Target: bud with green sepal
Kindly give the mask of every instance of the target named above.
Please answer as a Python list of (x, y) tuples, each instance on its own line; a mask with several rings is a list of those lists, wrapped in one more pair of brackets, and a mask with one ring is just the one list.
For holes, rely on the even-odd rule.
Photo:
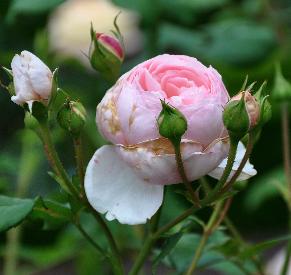
[(114, 82), (119, 76), (122, 63), (124, 59), (124, 46), (122, 37), (119, 29), (116, 22), (117, 16), (114, 21), (115, 30), (112, 32), (114, 36), (102, 33), (98, 33), (94, 30), (91, 24), (91, 45), (89, 53), (90, 62), (93, 68), (101, 74), (106, 80)]
[(74, 136), (78, 136), (82, 130), (85, 124), (86, 120), (86, 111), (84, 107), (80, 102), (74, 101), (67, 101), (61, 108), (58, 113), (57, 118), (59, 125)]
[(286, 80), (282, 74), (282, 72), (281, 67), (279, 63), (276, 64), (275, 77), (273, 90), (272, 97), (273, 99), (280, 102), (290, 102), (291, 100), (291, 83)]
[(181, 138), (186, 131), (187, 129), (187, 121), (184, 115), (177, 109), (171, 106), (165, 102), (166, 101), (161, 100), (162, 107), (162, 111), (160, 113), (157, 121), (160, 135), (164, 137), (169, 139), (171, 142), (175, 144), (180, 143), (181, 139)]
[(227, 104), (223, 113), (223, 118), (224, 124), (230, 135), (230, 136), (239, 140), (252, 129), (256, 126), (259, 120), (260, 108), (259, 104), (254, 96), (250, 93), (249, 89), (241, 92), (233, 97), (231, 99), (228, 104)]
[(272, 114), (271, 107), (271, 105), (268, 99), (269, 95), (266, 95), (264, 91), (266, 86), (267, 82), (265, 81), (254, 95), (256, 99), (260, 106), (260, 118), (258, 124), (259, 127), (261, 127), (267, 123), (271, 118)]

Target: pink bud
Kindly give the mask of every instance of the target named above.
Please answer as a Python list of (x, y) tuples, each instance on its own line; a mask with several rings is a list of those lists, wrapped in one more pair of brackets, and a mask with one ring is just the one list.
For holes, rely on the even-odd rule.
[(244, 100), (247, 113), (249, 117), (250, 124), (249, 127), (250, 129), (257, 125), (257, 124), (259, 120), (260, 110), (260, 106), (255, 97), (247, 90), (248, 91), (243, 91), (231, 98), (230, 102), (242, 100), (241, 99), (244, 95)]
[(124, 50), (120, 42), (115, 37), (102, 33), (96, 33), (96, 37), (98, 42), (102, 44), (106, 49), (110, 51), (122, 61), (123, 61), (124, 57)]

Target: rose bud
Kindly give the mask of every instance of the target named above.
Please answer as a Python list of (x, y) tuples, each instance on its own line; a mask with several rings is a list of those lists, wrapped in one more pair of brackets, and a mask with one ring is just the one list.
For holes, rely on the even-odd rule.
[(231, 98), (231, 99), (226, 106), (223, 114), (223, 118), (224, 124), (228, 131), (231, 136), (239, 139), (243, 137), (245, 134), (256, 126), (258, 122), (260, 113), (260, 107), (255, 97), (248, 91), (243, 91)]
[[(169, 135), (170, 127), (165, 127), (165, 131), (158, 126), (157, 120), (161, 112), (161, 100), (165, 100), (169, 105), (179, 111), (179, 115), (170, 108), (166, 108), (178, 123), (179, 135), (183, 135), (180, 145), (183, 162), (188, 179), (192, 181), (210, 173), (227, 157), (229, 149), (228, 134), (224, 126), (222, 116), (224, 107), (229, 100), (229, 95), (224, 85), (220, 74), (211, 66), (207, 67), (196, 59), (188, 56), (164, 54), (153, 58), (135, 66), (132, 70), (120, 77), (114, 86), (108, 90), (104, 97), (97, 107), (96, 120), (99, 131), (112, 144), (99, 147), (87, 166), (84, 185), (87, 198), (89, 202), (95, 210), (105, 215), (106, 219), (110, 220), (117, 219), (120, 223), (131, 224), (139, 224), (144, 223), (153, 216), (162, 204), (164, 186), (180, 183), (181, 179), (176, 163), (174, 148), (170, 141), (160, 135)], [(224, 169), (216, 170), (214, 177), (220, 178)], [(165, 112), (159, 122), (165, 121), (169, 114)], [(249, 170), (245, 173), (247, 178), (252, 176)], [(181, 113), (186, 119), (181, 119)]]
[(63, 129), (67, 131), (73, 135), (79, 135), (83, 128), (85, 124), (86, 118), (86, 111), (84, 107), (80, 102), (72, 101), (68, 101), (63, 105), (58, 113), (57, 118), (59, 124)]
[[(89, 54), (91, 64), (93, 68), (97, 71), (106, 79), (110, 81), (115, 81), (118, 77), (120, 73), (120, 69), (124, 59), (124, 51), (123, 44), (121, 36), (114, 37), (103, 33), (96, 33), (91, 26), (91, 40), (92, 42)], [(116, 33), (119, 34), (119, 32)]]
[(185, 116), (177, 109), (170, 106), (169, 104), (165, 103), (165, 101), (161, 100), (162, 107), (162, 111), (160, 113), (157, 121), (160, 135), (166, 138), (175, 143), (181, 141), (181, 138), (186, 131), (187, 129), (187, 122)]
[(261, 127), (267, 123), (271, 118), (272, 114), (272, 110), (271, 105), (268, 99), (269, 95), (266, 95), (264, 92), (264, 87), (266, 86), (266, 82), (265, 81), (254, 95), (256, 99), (260, 106), (260, 116), (258, 126), (262, 126)]
[(282, 74), (282, 72), (280, 64), (276, 64), (275, 78), (274, 83), (272, 98), (273, 98), (278, 101), (282, 102), (287, 101), (291, 101), (291, 86), (290, 82), (287, 81)]
[(38, 101), (47, 104), (51, 94), (52, 86), (52, 73), (48, 67), (37, 57), (33, 54), (27, 51), (22, 51), (20, 55), (15, 55), (12, 61), (11, 65), (13, 77), (15, 95), (11, 97), (11, 100), (17, 104), (22, 105), (26, 103), (31, 106), (33, 101)]

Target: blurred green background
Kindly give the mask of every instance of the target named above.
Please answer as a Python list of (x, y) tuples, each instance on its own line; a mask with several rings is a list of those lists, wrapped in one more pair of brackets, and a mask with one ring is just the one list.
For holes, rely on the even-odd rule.
[[(60, 86), (76, 99), (80, 99), (88, 110), (89, 118), (83, 138), (87, 161), (97, 147), (105, 143), (97, 131), (94, 120), (96, 107), (109, 85), (90, 69), (86, 56), (89, 45), (89, 22), (93, 21), (95, 29), (99, 31), (111, 30), (114, 17), (119, 10), (126, 9), (131, 13), (123, 11), (120, 16), (121, 30), (126, 35), (127, 57), (122, 69), (125, 72), (141, 61), (162, 53), (184, 54), (196, 57), (205, 64), (215, 67), (220, 73), (230, 94), (234, 94), (241, 86), (247, 73), (251, 82), (268, 80), (267, 91), (272, 92), (274, 65), (275, 61), (281, 61), (283, 74), (291, 81), (291, 0), (122, 0), (112, 0), (117, 7), (110, 10), (109, 1), (95, 0), (45, 0), (0, 0), (0, 65), (10, 68), (11, 60), (15, 54), (25, 49), (31, 51), (41, 58), (51, 69), (60, 67), (59, 78)], [(275, 184), (284, 184), (284, 179), (281, 153), (282, 149), (280, 116), (277, 105), (273, 104), (273, 118), (266, 126), (251, 158), (253, 163), (258, 171), (258, 175), (249, 181), (245, 189), (235, 197), (230, 213), (230, 217), (248, 240), (255, 241), (284, 234), (287, 227), (287, 209)], [(41, 195), (62, 201), (62, 195), (58, 187), (47, 173), (49, 168), (44, 156), (40, 142), (32, 132), (25, 131), (23, 122), (24, 114), (22, 109), (11, 102), (8, 93), (0, 86), (0, 193), (14, 196), (33, 197)], [(104, 267), (94, 251), (73, 228), (65, 224), (45, 225), (40, 222), (28, 221), (21, 226), (21, 244), (17, 250), (20, 268), (18, 274), (104, 274)], [(140, 227), (119, 226), (113, 221), (110, 225), (117, 235), (120, 244), (125, 250), (125, 260), (130, 259), (133, 250), (139, 243)], [(52, 125), (56, 142), (66, 167), (72, 175), (74, 165), (71, 139), (56, 125)], [(174, 216), (187, 204), (180, 196), (168, 191), (163, 218), (165, 220)], [(0, 234), (1, 271), (5, 257), (7, 234)], [(89, 231), (95, 236), (99, 234), (94, 224), (85, 215), (84, 220)], [(8, 83), (5, 75), (1, 70), (0, 77), (3, 82)]]

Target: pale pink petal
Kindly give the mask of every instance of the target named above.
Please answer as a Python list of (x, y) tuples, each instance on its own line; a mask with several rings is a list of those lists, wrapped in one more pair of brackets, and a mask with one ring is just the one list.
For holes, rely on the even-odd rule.
[(113, 143), (122, 144), (126, 143), (121, 127), (120, 119), (118, 115), (117, 110), (116, 102), (119, 95), (119, 89), (114, 86), (107, 92), (100, 103), (97, 107), (96, 116), (96, 120), (98, 128), (102, 135), (107, 139)]
[[(162, 144), (156, 141), (152, 141), (144, 144), (138, 144), (137, 146), (129, 147), (119, 146), (119, 154), (134, 170), (140, 177), (142, 179), (152, 184), (165, 185), (180, 183), (181, 179), (177, 167), (175, 156), (168, 144)], [(192, 181), (197, 179), (209, 173), (214, 168), (226, 157), (228, 150), (228, 143), (221, 141), (216, 142), (206, 150), (204, 152), (201, 145), (190, 141), (184, 141), (182, 145), (182, 156), (187, 176)]]
[(110, 145), (106, 145), (97, 150), (87, 166), (85, 181), (85, 189), (87, 197), (90, 203), (96, 211), (106, 215), (107, 220), (117, 219), (120, 223), (129, 224), (143, 224), (154, 215), (161, 205), (163, 198), (163, 186), (150, 184), (138, 176), (131, 167), (126, 164), (119, 156), (116, 152), (117, 147)]
[[(145, 106), (145, 102), (143, 97), (134, 89), (130, 85), (126, 85), (121, 91), (118, 98), (117, 105), (117, 110), (120, 121), (122, 132), (125, 133), (126, 139), (125, 137), (126, 143), (124, 144), (134, 144), (145, 141), (157, 138), (159, 135), (157, 125), (157, 120), (158, 112), (156, 112), (153, 105), (151, 110)], [(157, 108), (161, 109), (161, 104), (159, 98), (156, 98), (155, 101)]]
[(188, 106), (179, 110), (186, 116), (188, 124), (188, 128), (183, 138), (185, 138), (199, 142), (206, 146), (211, 143), (214, 139), (220, 138), (224, 128), (222, 117), (223, 107), (216, 104), (204, 104), (206, 105), (194, 106)]
[(38, 57), (31, 53), (27, 51), (22, 51), (21, 54), (22, 60), (23, 58), (23, 63), (24, 63), (28, 64), (27, 75), (30, 81), (32, 87), (35, 93), (36, 93), (43, 99), (48, 99), (51, 93), (52, 85), (52, 73), (50, 70)]
[(28, 78), (27, 77), (25, 72), (27, 68), (21, 61), (21, 57), (19, 55), (15, 55), (13, 59), (12, 60), (11, 65), (13, 76), (13, 80), (15, 91), (16, 96), (12, 96), (11, 100), (17, 104), (21, 105), (30, 100), (32, 100), (36, 97), (38, 96), (36, 94), (33, 90), (31, 84)]
[[(237, 181), (241, 181), (246, 180), (253, 176), (257, 175), (257, 171), (255, 170), (253, 165), (248, 160), (237, 180)], [(241, 162), (246, 150), (243, 144), (240, 142), (238, 146), (237, 155), (236, 153), (235, 161), (233, 166), (232, 171), (228, 179), (229, 181), (233, 175), (238, 168)], [(216, 168), (208, 174), (210, 176), (217, 179), (220, 179), (226, 166), (227, 161), (227, 157), (219, 164), (217, 168)]]

